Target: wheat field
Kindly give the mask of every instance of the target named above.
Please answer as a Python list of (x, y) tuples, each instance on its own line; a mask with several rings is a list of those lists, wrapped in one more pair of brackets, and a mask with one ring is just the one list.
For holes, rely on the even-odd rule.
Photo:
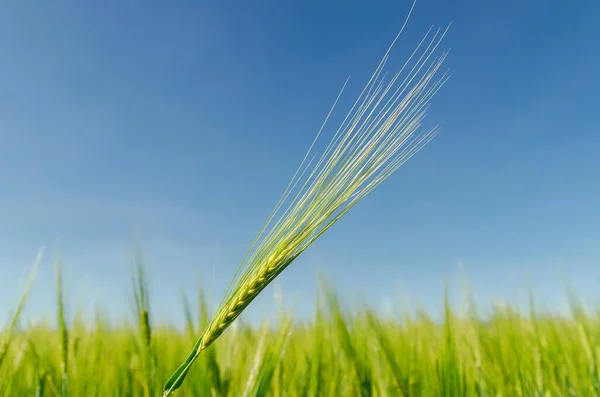
[[(262, 326), (252, 325), (242, 317), (200, 356), (182, 386), (173, 394), (180, 396), (523, 396), (600, 396), (600, 381), (597, 363), (600, 356), (599, 312), (586, 311), (572, 298), (571, 315), (536, 314), (534, 302), (529, 314), (520, 313), (507, 305), (497, 306), (483, 317), (473, 302), (468, 302), (469, 310), (453, 311), (446, 300), (444, 321), (438, 321), (423, 311), (404, 310), (393, 316), (382, 314), (366, 306), (349, 306), (341, 302), (332, 285), (322, 282), (311, 321), (298, 321), (287, 311), (273, 312), (274, 321), (265, 321)], [(41, 323), (30, 325), (19, 322), (20, 309), (15, 310), (13, 318), (0, 335), (0, 396), (160, 396), (165, 382), (189, 350), (210, 319), (207, 299), (201, 286), (196, 297), (184, 297), (179, 308), (186, 316), (185, 327), (153, 326), (145, 273), (141, 264), (132, 276), (133, 302), (138, 314), (128, 323), (110, 323), (102, 309), (95, 313), (93, 322), (85, 322), (80, 312), (71, 317), (64, 315), (60, 266), (56, 278), (57, 327)], [(29, 285), (24, 292), (22, 304), (26, 304)]]

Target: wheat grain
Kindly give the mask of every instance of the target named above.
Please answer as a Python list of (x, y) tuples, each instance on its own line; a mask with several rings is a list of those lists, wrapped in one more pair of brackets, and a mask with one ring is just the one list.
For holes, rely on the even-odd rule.
[[(320, 158), (307, 161), (324, 124), (278, 203), (242, 261), (216, 313), (186, 360), (164, 386), (164, 397), (178, 388), (198, 354), (218, 338), (260, 292), (319, 237), (355, 205), (433, 138), (438, 130), (434, 128), (423, 132), (421, 126), (431, 99), (448, 79), (447, 73), (436, 79), (447, 52), (433, 57), (447, 30), (439, 29), (432, 34), (431, 28), (400, 70), (386, 83), (383, 72), (391, 49), (402, 32), (404, 25)], [(277, 222), (271, 222), (285, 203), (289, 203)], [(270, 224), (269, 232), (264, 234)]]

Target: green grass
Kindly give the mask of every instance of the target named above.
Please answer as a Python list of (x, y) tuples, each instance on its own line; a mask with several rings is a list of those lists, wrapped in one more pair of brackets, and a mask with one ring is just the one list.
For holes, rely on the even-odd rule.
[[(345, 307), (331, 287), (322, 284), (312, 321), (297, 322), (287, 310), (274, 313), (274, 321), (254, 328), (241, 318), (198, 358), (187, 379), (175, 394), (179, 396), (571, 396), (600, 396), (598, 364), (600, 349), (600, 311), (587, 312), (572, 298), (572, 316), (535, 314), (533, 299), (530, 313), (521, 314), (507, 306), (499, 307), (482, 319), (470, 303), (468, 312), (456, 313), (442, 301), (445, 321), (435, 321), (425, 313), (399, 313), (397, 318), (382, 315), (365, 306)], [(133, 302), (138, 314), (129, 324), (110, 324), (99, 310), (92, 324), (86, 324), (79, 315), (65, 316), (60, 269), (57, 265), (57, 329), (43, 324), (18, 327), (18, 315), (26, 299), (21, 301), (13, 319), (1, 335), (0, 396), (160, 396), (163, 384), (180, 362), (210, 319), (203, 290), (198, 288), (197, 305), (192, 305), (190, 297), (184, 296), (180, 308), (186, 319), (185, 327), (157, 326), (153, 324), (143, 267), (139, 263), (133, 271)]]

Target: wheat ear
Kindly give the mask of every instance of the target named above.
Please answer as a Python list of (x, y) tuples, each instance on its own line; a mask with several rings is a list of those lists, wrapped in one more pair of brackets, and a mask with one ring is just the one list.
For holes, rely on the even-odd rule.
[[(325, 124), (321, 128), (295, 175), (242, 261), (215, 315), (185, 361), (164, 385), (164, 397), (168, 396), (179, 387), (198, 355), (220, 336), (260, 292), (320, 236), (356, 204), (434, 137), (438, 127), (421, 132), (421, 126), (431, 99), (448, 79), (448, 73), (436, 78), (447, 52), (435, 57), (434, 54), (448, 29), (433, 32), (431, 28), (400, 70), (386, 82), (382, 73), (391, 49), (403, 30), (403, 26), (345, 119), (320, 157), (315, 156), (309, 161), (310, 153)], [(290, 203), (276, 222), (272, 222), (284, 203)], [(268, 233), (264, 233), (271, 224)]]

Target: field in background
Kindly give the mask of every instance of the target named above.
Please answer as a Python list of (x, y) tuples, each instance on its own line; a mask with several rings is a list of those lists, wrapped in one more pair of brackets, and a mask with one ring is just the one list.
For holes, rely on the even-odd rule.
[[(454, 314), (446, 304), (445, 323), (435, 323), (425, 312), (398, 318), (385, 317), (366, 307), (356, 307), (349, 313), (330, 287), (322, 286), (312, 323), (298, 323), (282, 310), (275, 321), (258, 329), (238, 320), (218, 341), (202, 354), (176, 395), (183, 396), (490, 396), (600, 396), (598, 361), (600, 357), (600, 312), (584, 312), (574, 300), (571, 317), (529, 314), (525, 317), (509, 307), (499, 307), (483, 321), (477, 314), (474, 304), (470, 302), (471, 313)], [(18, 308), (12, 323), (0, 335), (0, 396), (161, 396), (163, 384), (186, 356), (209, 318), (204, 292), (200, 289), (194, 305), (185, 297), (175, 310), (183, 310), (187, 319), (187, 330), (182, 332), (170, 327), (152, 328), (143, 268), (139, 267), (133, 281), (138, 318), (133, 318), (130, 325), (112, 325), (98, 312), (94, 324), (85, 324), (76, 316), (71, 322), (64, 319), (60, 267), (57, 272), (58, 330), (42, 325), (18, 327)]]

